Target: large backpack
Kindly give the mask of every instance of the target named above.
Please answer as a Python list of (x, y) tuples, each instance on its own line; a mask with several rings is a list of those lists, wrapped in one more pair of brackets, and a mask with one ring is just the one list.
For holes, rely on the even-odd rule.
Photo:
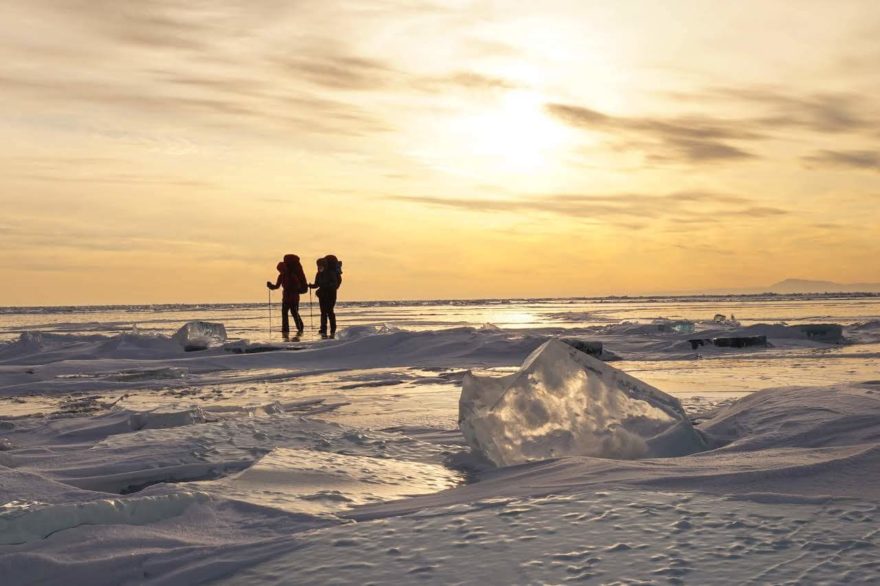
[(288, 254), (284, 256), (284, 263), (287, 268), (287, 276), (288, 282), (285, 284), (287, 288), (300, 294), (308, 293), (308, 282), (305, 276), (304, 271), (298, 256), (294, 254)]
[(329, 254), (324, 257), (326, 265), (326, 270), (332, 271), (336, 274), (338, 283), (337, 288), (341, 287), (342, 281), (342, 262), (335, 255)]

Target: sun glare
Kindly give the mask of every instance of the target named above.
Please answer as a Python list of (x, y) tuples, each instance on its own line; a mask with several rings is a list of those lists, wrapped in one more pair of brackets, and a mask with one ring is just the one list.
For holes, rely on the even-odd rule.
[(483, 159), (484, 163), (507, 172), (534, 173), (545, 170), (554, 155), (562, 146), (565, 140), (565, 129), (546, 114), (543, 107), (544, 101), (533, 92), (516, 91), (507, 93), (497, 107), (468, 117), (464, 120), (465, 134), (471, 143), (467, 147), (474, 155)]

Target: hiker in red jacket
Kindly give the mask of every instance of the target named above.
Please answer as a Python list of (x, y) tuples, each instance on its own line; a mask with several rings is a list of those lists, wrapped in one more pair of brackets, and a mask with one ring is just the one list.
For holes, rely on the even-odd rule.
[(299, 314), (299, 295), (308, 291), (308, 284), (299, 257), (293, 254), (288, 254), (284, 256), (283, 262), (278, 263), (277, 268), (279, 274), (275, 283), (267, 280), (266, 286), (272, 290), (277, 290), (280, 286), (283, 290), (282, 305), (282, 333), (286, 335), (289, 331), (288, 311), (292, 315), (298, 334), (303, 334), (304, 324)]

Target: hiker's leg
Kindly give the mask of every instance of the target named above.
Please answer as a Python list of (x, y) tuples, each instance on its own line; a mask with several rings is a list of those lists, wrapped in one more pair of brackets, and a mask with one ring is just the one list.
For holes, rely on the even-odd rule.
[(292, 312), (295, 324), (297, 328), (298, 332), (302, 333), (304, 329), (304, 324), (302, 319), (299, 313), (299, 299), (298, 296), (292, 304)]
[(330, 326), (330, 333), (335, 334), (337, 328), (335, 312), (336, 296), (328, 297), (328, 303), (327, 312), (329, 320)]
[(288, 316), (289, 306), (286, 301), (282, 301), (281, 307), (282, 315), (282, 327), (281, 332), (289, 332), (289, 323)]
[(320, 328), (319, 332), (326, 335), (327, 329), (327, 322), (328, 318), (327, 307), (327, 300), (321, 296), (319, 299), (320, 313), (321, 311), (320, 320)]

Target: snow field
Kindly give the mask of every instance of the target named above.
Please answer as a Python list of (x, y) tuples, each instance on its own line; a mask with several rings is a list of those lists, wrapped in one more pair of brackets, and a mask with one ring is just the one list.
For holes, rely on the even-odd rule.
[[(325, 343), (277, 344), (277, 351), (246, 353), (266, 346), (238, 340), (200, 352), (186, 352), (168, 337), (134, 333), (109, 336), (66, 334), (29, 335), (0, 347), (0, 571), (4, 584), (154, 584), (407, 583), (820, 583), (872, 584), (880, 581), (877, 528), (880, 488), (880, 376), (849, 365), (871, 363), (876, 328), (867, 322), (844, 329), (848, 346), (787, 337), (788, 330), (775, 328), (770, 349), (720, 350), (701, 359), (685, 344), (687, 333), (632, 330), (607, 324), (558, 331), (460, 327), (422, 332), (367, 325)], [(675, 457), (620, 460), (602, 452), (496, 467), (474, 458), (456, 427), (456, 401), (466, 369), (480, 377), (512, 375), (527, 356), (551, 337), (562, 334), (600, 340), (627, 360), (614, 364), (631, 374), (653, 361), (683, 369), (692, 364), (707, 392), (681, 402), (700, 409), (696, 427), (708, 440), (705, 451)], [(822, 386), (772, 389), (732, 401), (746, 392), (712, 395), (712, 382), (735, 378), (739, 367), (760, 361), (764, 387), (778, 386), (774, 361), (829, 365)], [(659, 395), (640, 393), (652, 407), (672, 416), (683, 408)]]
[(312, 531), (305, 546), (246, 570), (219, 584), (287, 584), (293, 581), (317, 584), (382, 584), (406, 582), (416, 584), (532, 584), (587, 583), (618, 584), (875, 584), (880, 568), (878, 553), (880, 508), (876, 502), (828, 502), (778, 498), (765, 503), (689, 494), (610, 489), (539, 498), (486, 500), (471, 504), (428, 509), (422, 513)]

